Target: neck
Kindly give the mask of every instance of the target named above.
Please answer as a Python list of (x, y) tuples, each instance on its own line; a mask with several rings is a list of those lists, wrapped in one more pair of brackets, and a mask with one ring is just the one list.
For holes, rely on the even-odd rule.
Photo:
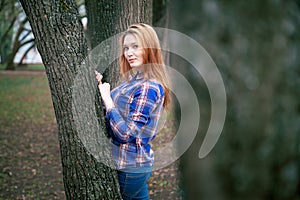
[(143, 67), (144, 66), (140, 66), (138, 67), (132, 68), (132, 71), (134, 74), (144, 72)]

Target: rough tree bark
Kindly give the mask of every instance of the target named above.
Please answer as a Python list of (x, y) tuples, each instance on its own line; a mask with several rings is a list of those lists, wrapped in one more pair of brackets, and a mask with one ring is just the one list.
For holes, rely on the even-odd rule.
[[(126, 30), (130, 24), (135, 23), (141, 22), (145, 23), (152, 24), (152, 0), (147, 1), (143, 0), (120, 1), (118, 0), (91, 0), (85, 1), (87, 16), (88, 20), (87, 29), (89, 45), (92, 50), (94, 48), (106, 39), (114, 35)], [(114, 61), (111, 65), (105, 72), (104, 79), (108, 82), (114, 87), (118, 83), (119, 72), (118, 63)]]
[[(88, 47), (75, 2), (71, 0), (50, 0), (46, 1), (32, 0), (21, 0), (22, 7), (27, 15), (33, 31), (39, 53), (40, 53), (44, 64), (51, 92), (53, 104), (58, 125), (60, 147), (62, 160), (64, 186), (67, 199), (121, 199), (115, 171), (111, 168), (99, 161), (99, 158), (110, 163), (112, 162), (108, 145), (105, 135), (103, 133), (104, 122), (95, 117), (95, 96), (92, 91), (97, 90), (96, 83), (93, 72), (88, 66), (88, 63), (83, 64), (88, 54)], [(96, 44), (94, 41), (98, 40), (97, 44), (111, 35), (123, 30), (131, 23), (139, 21), (145, 21), (149, 23), (147, 19), (152, 17), (152, 5), (151, 1), (134, 0), (129, 3), (122, 1), (89, 1), (94, 9), (89, 9), (90, 17), (90, 22), (96, 19), (93, 27), (95, 34), (89, 37), (90, 44)], [(83, 87), (77, 92), (75, 85), (82, 81)], [(96, 20), (103, 20), (103, 27), (96, 26), (99, 22)], [(88, 75), (79, 80), (77, 76), (83, 73)], [(100, 13), (106, 13), (107, 16), (98, 16)], [(78, 120), (82, 116), (84, 116), (84, 120)], [(87, 103), (92, 100), (94, 105)], [(87, 102), (81, 102), (83, 98)], [(83, 140), (82, 135), (86, 136)]]

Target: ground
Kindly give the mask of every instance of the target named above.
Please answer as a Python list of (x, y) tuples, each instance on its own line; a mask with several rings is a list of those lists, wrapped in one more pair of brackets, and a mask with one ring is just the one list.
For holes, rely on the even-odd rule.
[[(40, 71), (36, 72), (24, 71), (9, 72), (1, 70), (0, 73), (0, 169), (0, 200), (7, 199), (65, 199), (64, 188), (62, 178), (62, 173), (60, 153), (58, 139), (58, 133), (53, 109), (45, 73)], [(149, 183), (149, 192), (151, 199), (180, 199), (180, 193), (178, 167), (178, 162), (176, 162), (158, 171), (154, 171)], [(159, 144), (161, 144), (172, 139), (171, 131), (168, 129), (157, 138)]]

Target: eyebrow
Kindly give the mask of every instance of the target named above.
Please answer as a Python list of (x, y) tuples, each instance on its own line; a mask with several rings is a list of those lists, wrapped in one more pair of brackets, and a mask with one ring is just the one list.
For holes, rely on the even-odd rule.
[(122, 44), (125, 46), (129, 46), (127, 45), (131, 46), (129, 45), (134, 45), (138, 43), (134, 42), (133, 43), (127, 44)]
[[(137, 44), (136, 42), (131, 42), (133, 43), (129, 43), (129, 45)], [(128, 44), (123, 43), (125, 44), (122, 45), (128, 45)]]

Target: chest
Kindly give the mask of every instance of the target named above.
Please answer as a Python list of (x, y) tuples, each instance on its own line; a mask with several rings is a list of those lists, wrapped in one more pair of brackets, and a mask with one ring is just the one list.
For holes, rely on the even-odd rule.
[(139, 86), (142, 84), (142, 81), (137, 81), (135, 82), (124, 82), (120, 85), (112, 90), (111, 92), (111, 96), (113, 100), (115, 105), (126, 115), (128, 113), (129, 107), (132, 102), (134, 98), (134, 95)]

